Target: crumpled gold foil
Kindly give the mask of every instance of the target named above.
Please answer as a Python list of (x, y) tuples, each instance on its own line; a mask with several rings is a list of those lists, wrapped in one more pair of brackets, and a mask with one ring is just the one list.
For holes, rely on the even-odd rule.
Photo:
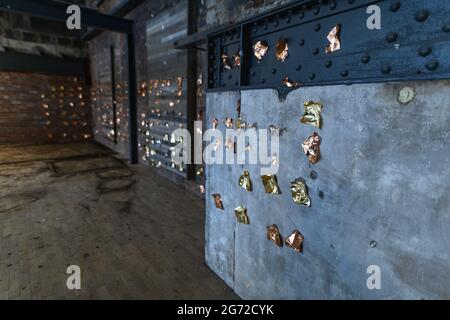
[(279, 39), (276, 48), (276, 57), (278, 61), (280, 61), (284, 62), (288, 56), (289, 55), (289, 51), (287, 41), (283, 39)]
[(219, 194), (214, 194), (211, 196), (213, 196), (216, 208), (223, 210), (224, 210), (223, 201), (222, 203), (221, 195)]
[(267, 239), (270, 240), (276, 244), (277, 246), (282, 247), (283, 245), (283, 240), (278, 228), (277, 225), (273, 224), (273, 225), (267, 227)]
[(304, 152), (308, 157), (310, 163), (312, 164), (316, 164), (320, 159), (320, 147), (321, 139), (319, 135), (315, 132), (314, 133), (314, 134), (308, 138), (303, 142), (302, 147)]
[(299, 253), (303, 253), (303, 247), (304, 237), (296, 228), (291, 235), (287, 238), (285, 240), (285, 245), (290, 248), (294, 249), (295, 251)]
[(302, 179), (296, 179), (295, 181), (291, 182), (291, 192), (293, 200), (295, 203), (303, 205), (310, 207), (311, 206), (311, 202), (310, 198), (308, 194), (307, 186), (306, 185)]
[(326, 52), (327, 54), (332, 53), (341, 49), (341, 45), (340, 38), (339, 39), (341, 26), (342, 25), (338, 24), (331, 30), (327, 36), (327, 38), (330, 43), (326, 48)]
[(300, 122), (304, 124), (308, 124), (316, 127), (321, 128), (321, 114), (323, 106), (320, 102), (311, 101), (307, 101), (305, 102), (304, 103), (304, 107), (305, 111), (302, 117), (301, 116)]
[(224, 69), (229, 70), (231, 70), (230, 60), (227, 54), (223, 53), (221, 57), (222, 61), (222, 62)]
[(252, 191), (252, 182), (251, 180), (249, 171), (244, 171), (242, 175), (240, 176), (239, 181), (239, 185), (248, 191)]
[(241, 59), (240, 52), (238, 52), (233, 56), (234, 66), (235, 68), (239, 68), (241, 65)]
[(253, 47), (255, 57), (256, 57), (258, 61), (259, 63), (267, 52), (269, 48), (268, 43), (265, 41), (259, 41), (255, 43)]
[(238, 222), (244, 224), (250, 224), (248, 214), (247, 216), (247, 211), (246, 207), (238, 206), (240, 207), (235, 208), (235, 214)]
[(261, 176), (263, 184), (265, 188), (265, 192), (271, 194), (281, 194), (281, 193), (278, 186), (276, 175), (265, 175)]
[(291, 80), (286, 76), (287, 77), (283, 78), (283, 81), (282, 82), (286, 87), (291, 88), (297, 88), (301, 85), (300, 84)]

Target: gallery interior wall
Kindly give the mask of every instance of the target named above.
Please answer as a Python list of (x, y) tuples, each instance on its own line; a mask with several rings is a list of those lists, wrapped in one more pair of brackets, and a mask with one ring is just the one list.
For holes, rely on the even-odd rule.
[[(275, 90), (207, 93), (206, 120), (209, 129), (214, 118), (219, 119), (219, 129), (224, 130), (225, 117), (238, 118), (235, 109), (237, 99), (242, 98), (242, 119), (263, 129), (271, 125), (288, 130), (280, 139), (278, 182), (282, 195), (265, 194), (261, 180), (260, 167), (256, 165), (215, 165), (206, 167), (207, 188), (206, 201), (206, 263), (244, 299), (322, 299), (429, 298), (448, 299), (450, 295), (450, 276), (447, 271), (450, 260), (450, 240), (447, 232), (450, 227), (449, 204), (450, 151), (448, 147), (450, 120), (450, 110), (448, 100), (450, 81), (429, 81), (422, 82), (313, 87), (301, 88), (289, 94), (285, 102), (280, 102)], [(290, 235), (296, 228), (305, 236), (303, 255), (285, 246), (280, 248), (266, 238), (266, 227), (273, 224), (278, 226), (283, 237)], [(303, 112), (303, 101), (319, 101), (324, 105), (322, 114), (323, 124), (322, 130), (300, 123)], [(321, 150), (322, 160), (311, 166), (299, 145), (316, 130), (322, 138)], [(290, 194), (290, 182), (303, 177), (308, 188), (312, 203), (310, 208), (295, 204)], [(366, 285), (367, 268), (372, 265), (380, 266), (382, 290), (369, 290)], [(407, 84), (416, 91), (416, 99), (407, 105), (401, 105), (397, 100), (399, 91)], [(249, 170), (253, 185), (253, 192), (248, 192), (237, 184), (243, 170)], [(250, 225), (241, 224), (236, 221), (234, 209), (239, 206), (247, 206)], [(216, 209), (212, 196), (216, 193), (221, 195), (225, 210)]]

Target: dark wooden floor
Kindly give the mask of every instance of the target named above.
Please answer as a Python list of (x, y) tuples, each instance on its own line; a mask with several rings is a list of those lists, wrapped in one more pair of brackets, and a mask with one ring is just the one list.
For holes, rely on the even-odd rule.
[[(223, 282), (204, 265), (204, 208), (201, 200), (155, 174), (147, 167), (129, 167), (115, 157), (107, 150), (94, 144), (78, 144), (11, 147), (0, 147), (0, 299), (233, 299), (238, 298)], [(68, 290), (66, 284), (68, 276), (66, 270), (68, 265), (78, 265), (82, 272), (82, 289), (73, 291)]]

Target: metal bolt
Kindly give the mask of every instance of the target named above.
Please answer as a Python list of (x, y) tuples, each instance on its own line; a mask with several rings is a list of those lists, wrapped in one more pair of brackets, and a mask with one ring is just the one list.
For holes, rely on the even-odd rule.
[(328, 61), (325, 63), (325, 67), (327, 68), (330, 68), (332, 65), (332, 61)]
[(386, 37), (386, 41), (390, 42), (391, 43), (395, 42), (397, 40), (398, 36), (399, 35), (395, 32), (390, 32)]
[(432, 53), (432, 47), (428, 46), (423, 46), (421, 47), (420, 47), (418, 52), (420, 56), (425, 57)]
[(369, 61), (370, 63), (370, 57), (369, 55), (365, 55), (361, 60), (362, 63), (367, 64)]
[(387, 74), (391, 73), (392, 69), (391, 66), (387, 65), (386, 65), (382, 67), (381, 70), (383, 74)]
[(375, 248), (377, 246), (377, 242), (375, 240), (371, 240), (369, 245), (370, 245), (371, 248)]
[(425, 9), (423, 10), (422, 10), (416, 13), (415, 18), (415, 20), (419, 22), (423, 22), (427, 19), (429, 15), (429, 11)]
[(426, 68), (431, 71), (433, 71), (437, 69), (439, 65), (439, 61), (437, 60), (432, 60), (430, 61), (426, 64)]
[(396, 12), (400, 9), (401, 5), (401, 2), (399, 1), (397, 1), (393, 3), (390, 7), (390, 11), (392, 12)]

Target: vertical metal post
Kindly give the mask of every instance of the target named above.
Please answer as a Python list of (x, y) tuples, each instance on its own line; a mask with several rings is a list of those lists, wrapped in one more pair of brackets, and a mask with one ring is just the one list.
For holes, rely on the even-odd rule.
[(129, 85), (128, 89), (129, 99), (129, 138), (130, 158), (131, 164), (138, 164), (138, 128), (137, 121), (138, 123), (137, 111), (137, 93), (136, 70), (135, 47), (133, 32), (127, 35), (128, 53), (128, 65)]
[(114, 143), (117, 144), (118, 142), (118, 138), (117, 140), (118, 135), (117, 120), (117, 104), (116, 89), (115, 68), (115, 54), (114, 47), (112, 46), (110, 47), (111, 67), (111, 85), (112, 99), (113, 121), (114, 139)]
[[(197, 51), (194, 46), (189, 46), (187, 50), (187, 69), (186, 73), (187, 89), (187, 122), (187, 127), (192, 139), (191, 145), (194, 146), (194, 122), (196, 120), (197, 104), (196, 88), (198, 60)], [(189, 35), (197, 32), (197, 0), (188, 0), (188, 19), (187, 34)], [(195, 165), (190, 163), (187, 167), (187, 180), (195, 180)], [(194, 161), (194, 147), (191, 147), (191, 160)]]

